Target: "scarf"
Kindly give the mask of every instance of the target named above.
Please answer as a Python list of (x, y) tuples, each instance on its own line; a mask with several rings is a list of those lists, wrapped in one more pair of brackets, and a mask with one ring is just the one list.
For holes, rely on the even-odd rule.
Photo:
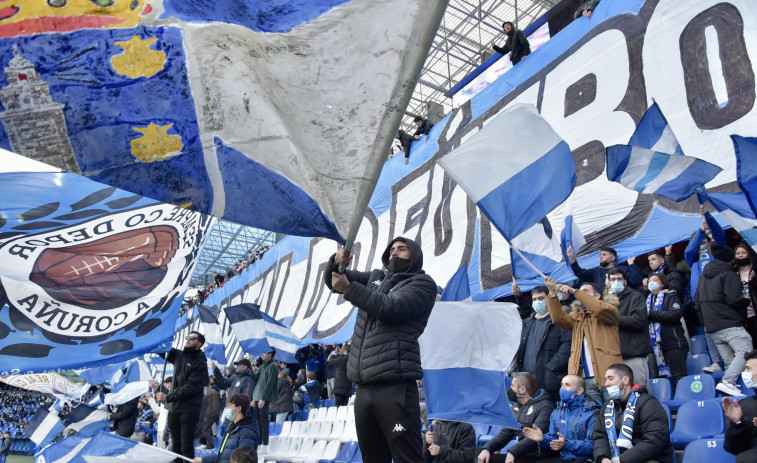
[(653, 272), (653, 274), (664, 273), (664, 271), (667, 267), (666, 263), (664, 262), (663, 262), (658, 269)]
[[(661, 326), (659, 322), (649, 322), (649, 332), (651, 341), (658, 370), (658, 376), (665, 377), (671, 377), (670, 370), (666, 363), (661, 346)], [(653, 294), (650, 294), (647, 298), (646, 304), (648, 312), (662, 310), (662, 307), (664, 299), (664, 291), (660, 291), (655, 299)], [(654, 299), (654, 305), (651, 303)]]
[(632, 392), (629, 399), (623, 414), (620, 437), (618, 437), (616, 430), (616, 422), (614, 400), (610, 400), (607, 405), (604, 413), (606, 429), (611, 452), (611, 462), (619, 462), (620, 455), (619, 448), (629, 449), (633, 447), (632, 438), (635, 415), (636, 403), (639, 396), (639, 392)]

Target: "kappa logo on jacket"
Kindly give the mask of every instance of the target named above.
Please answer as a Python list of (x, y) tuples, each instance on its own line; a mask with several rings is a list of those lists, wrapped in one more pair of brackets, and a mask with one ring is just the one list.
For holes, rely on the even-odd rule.
[(399, 423), (398, 423), (394, 426), (393, 431), (394, 432), (398, 432), (405, 431), (405, 428)]

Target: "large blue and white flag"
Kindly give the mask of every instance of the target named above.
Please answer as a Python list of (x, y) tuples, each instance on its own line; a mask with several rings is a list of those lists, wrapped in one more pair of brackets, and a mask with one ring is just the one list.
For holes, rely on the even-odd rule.
[(538, 113), (532, 105), (516, 104), (492, 120), (462, 145), (441, 159), (439, 163), (444, 169), (466, 192), (504, 237), (509, 241), (539, 221), (569, 196), (576, 183), (575, 167), (570, 148)]
[(51, 412), (43, 406), (40, 406), (28, 424), (25, 430), (26, 435), (39, 447), (43, 447), (51, 442), (65, 427), (59, 417)]
[(81, 449), (75, 457), (69, 461), (73, 463), (103, 463), (131, 461), (135, 462), (168, 463), (174, 460), (177, 455), (168, 451), (116, 435), (103, 432), (98, 432)]
[(586, 244), (586, 240), (583, 234), (574, 220), (573, 213), (574, 195), (571, 195), (565, 203), (563, 211), (564, 217), (564, 227), (560, 235), (560, 246), (566, 266), (570, 269), (570, 261), (567, 255), (567, 248), (572, 247), (575, 256), (578, 256), (580, 248)]
[[(757, 215), (752, 208), (746, 195), (740, 192), (728, 193), (713, 193), (702, 191), (699, 194), (700, 202), (709, 201), (753, 249), (757, 252)], [(716, 242), (725, 242), (724, 237), (719, 240), (715, 236)], [(711, 226), (711, 230), (715, 229)]]
[(129, 365), (127, 370), (114, 386), (111, 393), (105, 395), (104, 403), (107, 405), (118, 405), (129, 401), (149, 391), (152, 376), (149, 368), (142, 359), (137, 359)]
[(627, 188), (643, 194), (654, 194), (667, 197), (675, 201), (682, 201), (694, 194), (700, 188), (721, 172), (722, 168), (697, 158), (681, 155), (673, 155), (629, 145), (615, 145), (607, 148), (607, 179), (619, 183)]
[(73, 430), (82, 435), (87, 436), (91, 436), (102, 430), (107, 430), (110, 423), (107, 412), (95, 408), (84, 404), (80, 404), (72, 409), (63, 419), (63, 423), (66, 427), (66, 431)]
[(661, 195), (676, 201), (682, 201), (694, 194), (700, 188), (720, 173), (722, 168), (697, 158), (685, 156), (675, 135), (658, 105), (654, 103), (646, 112), (629, 141), (628, 145), (616, 145), (606, 148), (607, 162), (607, 178), (639, 193)]
[[(82, 434), (74, 434), (54, 444), (48, 446), (35, 456), (44, 458), (44, 463), (69, 463), (90, 440), (91, 438)], [(39, 458), (34, 461), (40, 461)]]
[(96, 385), (103, 384), (109, 387), (114, 386), (121, 377), (123, 369), (127, 368), (127, 362), (118, 362), (114, 364), (80, 370), (76, 371), (77, 375), (92, 385)]
[[(522, 324), (515, 304), (494, 302), (450, 301), (456, 298), (467, 299), (470, 295), (466, 265), (453, 276), (447, 285), (441, 301), (435, 304), (424, 333), (419, 339), (424, 371), (423, 382), (428, 418), (501, 426), (516, 429), (521, 428), (512, 414), (507, 396), (506, 372), (518, 348)], [(449, 339), (466, 339), (465, 343), (452, 343)]]
[(224, 310), (243, 352), (254, 355), (259, 355), (271, 351), (271, 348), (277, 348), (276, 359), (286, 363), (296, 362), (294, 355), (300, 345), (300, 340), (290, 329), (261, 311), (258, 305), (246, 303), (227, 307)]
[(54, 395), (59, 400), (65, 402), (69, 402), (73, 400), (78, 400), (89, 390), (89, 385), (76, 375), (49, 372), (42, 374), (25, 374), (4, 376), (0, 376), (0, 381), (15, 387), (41, 393)]
[(745, 195), (753, 213), (757, 216), (757, 138), (750, 138), (733, 135), (731, 137), (733, 141), (737, 163), (737, 182), (740, 188)]
[(204, 351), (207, 358), (215, 361), (219, 364), (223, 365), (227, 365), (227, 359), (225, 353), (225, 346), (223, 340), (223, 335), (221, 331), (221, 327), (216, 317), (212, 312), (210, 308), (199, 303), (196, 307), (200, 322), (199, 331), (204, 332), (205, 340)]
[[(258, 228), (302, 236), (322, 236), (340, 240), (345, 237), (361, 190), (370, 194), (373, 172), (379, 170), (423, 65), (447, 2), (443, 0), (213, 0), (137, 0), (112, 7), (113, 2), (62, 2), (59, 8), (24, 6), (22, 14), (4, 18), (0, 28), (0, 68), (16, 69), (2, 88), (9, 101), (19, 102), (0, 125), (0, 146), (32, 158), (45, 158), (62, 168), (133, 193)], [(33, 91), (36, 98), (19, 98)]]
[(176, 319), (202, 244), (215, 219), (199, 213), (139, 196), (3, 151), (0, 166), (0, 296), (0, 375), (16, 370), (24, 374), (108, 365), (133, 358), (141, 353), (166, 350), (165, 342), (173, 337)]

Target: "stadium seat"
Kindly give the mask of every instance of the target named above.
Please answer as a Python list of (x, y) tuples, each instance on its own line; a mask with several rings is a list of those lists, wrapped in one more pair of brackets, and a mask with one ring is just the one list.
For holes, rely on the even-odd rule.
[(311, 424), (310, 422), (306, 432), (306, 436), (304, 437), (309, 437), (314, 439), (319, 435), (322, 425), (326, 423), (324, 422), (312, 422)]
[(325, 421), (335, 421), (337, 418), (337, 411), (338, 413), (337, 407), (329, 407), (327, 410), (326, 416), (325, 417)]
[(702, 439), (693, 441), (685, 447), (683, 456), (682, 463), (734, 463), (736, 456), (725, 451), (723, 447), (724, 439)]
[(672, 416), (670, 408), (666, 405), (665, 404), (661, 404), (667, 415), (669, 424), (669, 432), (673, 432), (674, 426)]
[(283, 424), (281, 423), (275, 423), (274, 421), (274, 424), (272, 432), (268, 434), (272, 436), (276, 436), (280, 434), (282, 430)]
[(337, 420), (344, 420), (348, 419), (348, 406), (339, 406), (337, 410)]
[(284, 453), (289, 447), (291, 439), (288, 437), (271, 437), (265, 453), (260, 452), (260, 445), (259, 448), (259, 454), (268, 456), (273, 455), (280, 455)]
[(297, 411), (292, 412), (289, 419), (292, 421), (301, 421), (302, 414), (302, 410), (295, 410)]
[(488, 434), (491, 427), (492, 426), (480, 424), (475, 423), (477, 424), (472, 424), (476, 436), (477, 444), (478, 446), (482, 445), (480, 441), (481, 437)]
[(333, 423), (331, 434), (326, 438), (329, 440), (334, 440), (339, 441), (341, 436), (345, 433), (346, 420), (338, 420)]
[(313, 418), (309, 418), (309, 420), (316, 421), (325, 421), (328, 412), (328, 408), (321, 407), (311, 412), (311, 416), (314, 415), (316, 416)]
[(690, 375), (696, 375), (704, 373), (702, 369), (711, 365), (712, 363), (711, 359), (708, 353), (703, 354), (696, 354), (687, 356), (686, 365), (687, 373)]
[(335, 423), (330, 421), (326, 421), (322, 423), (319, 431), (315, 437), (319, 440), (327, 440), (331, 434)]
[(696, 336), (691, 336), (690, 341), (691, 352), (693, 355), (700, 354), (709, 354), (709, 351), (705, 335), (694, 335)]
[(352, 459), (351, 458), (351, 463), (363, 463), (362, 454), (358, 445), (358, 447)]
[(302, 440), (301, 446), (293, 453), (289, 453), (287, 457), (282, 460), (292, 462), (298, 461), (298, 463), (303, 463), (304, 459), (309, 455), (315, 444), (315, 440), (311, 437), (307, 437)]
[(319, 460), (319, 462), (329, 461), (333, 461), (339, 455), (340, 447), (340, 442), (337, 440), (330, 440), (327, 444)]
[(348, 410), (347, 419), (350, 420), (354, 421), (355, 419), (354, 408), (354, 404), (350, 404), (348, 407)]
[(672, 387), (669, 379), (665, 378), (653, 378), (648, 381), (650, 394), (655, 397), (660, 402), (667, 401), (672, 399)]
[(292, 461), (289, 458), (296, 455), (300, 451), (303, 441), (301, 438), (289, 438), (287, 444), (289, 444), (285, 447), (282, 446), (280, 451), (275, 453), (269, 451), (269, 453), (265, 455), (265, 461)]
[(339, 438), (342, 443), (353, 441), (357, 442), (357, 434), (355, 422), (354, 420), (347, 420), (345, 427), (344, 432)]
[(705, 374), (698, 375), (691, 375), (680, 379), (677, 385), (674, 398), (663, 402), (672, 410), (677, 410), (684, 402), (691, 401), (701, 401), (716, 398), (715, 381), (711, 375)]
[(324, 406), (330, 408), (335, 406), (335, 400), (333, 399), (325, 399), (323, 402)]
[(694, 441), (700, 439), (710, 438), (725, 432), (725, 421), (722, 409), (720, 403), (714, 400), (700, 400), (698, 401), (688, 401), (681, 405), (678, 411), (674, 430), (671, 432), (670, 439), (675, 447), (682, 448)]
[(291, 421), (285, 421), (282, 426), (281, 430), (278, 436), (282, 437), (286, 437), (290, 435), (293, 422)]
[(334, 461), (323, 460), (319, 463), (348, 463), (352, 461), (358, 448), (358, 443), (355, 441), (344, 443), (338, 455), (332, 460)]
[(492, 426), (488, 433), (479, 437), (478, 442), (480, 443), (477, 445), (484, 445), (487, 443), (495, 436), (500, 432), (501, 428), (502, 427), (496, 426)]
[(302, 463), (317, 462), (322, 456), (328, 442), (324, 440), (319, 440), (321, 441), (316, 441), (313, 445), (308, 448), (305, 447), (305, 443), (303, 443), (303, 447), (299, 455), (291, 459), (291, 463)]

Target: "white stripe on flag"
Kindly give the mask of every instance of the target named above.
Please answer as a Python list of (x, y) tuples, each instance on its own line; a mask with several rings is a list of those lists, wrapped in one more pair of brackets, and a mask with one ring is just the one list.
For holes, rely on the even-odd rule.
[[(499, 115), (461, 146), (442, 158), (441, 162), (444, 169), (458, 184), (462, 185), (473, 201), (477, 203), (485, 196), (538, 159), (547, 154), (563, 141), (552, 128), (537, 112), (533, 105), (523, 104), (516, 104)], [(518, 133), (518, 140), (527, 140), (529, 142), (513, 146), (506, 134)], [(505, 159), (508, 167), (494, 170), (491, 166), (500, 166)], [(475, 178), (476, 182), (470, 182), (465, 179)], [(493, 145), (501, 149), (492, 149)]]
[(127, 383), (122, 389), (117, 392), (108, 394), (105, 397), (104, 403), (107, 405), (119, 405), (129, 401), (149, 391), (150, 383), (147, 381), (137, 381), (135, 382)]
[(35, 430), (29, 438), (38, 445), (44, 441), (45, 441), (48, 436), (60, 422), (60, 420), (56, 414), (48, 413), (44, 419)]
[(652, 152), (653, 151), (669, 154), (674, 154), (678, 148), (679, 144), (677, 139), (673, 133), (671, 128), (669, 124), (663, 129), (663, 132), (658, 140), (651, 148)]
[(133, 462), (166, 463), (172, 462), (177, 455), (159, 449), (155, 447), (151, 447), (145, 444), (135, 442), (135, 446), (129, 449), (121, 455), (113, 456), (90, 456), (82, 455), (83, 459), (89, 463), (105, 463), (126, 461)]
[(71, 451), (59, 458), (55, 460), (45, 463), (67, 463), (71, 461), (82, 449), (90, 440), (92, 438), (85, 438), (81, 442), (71, 449)]
[(235, 333), (244, 334), (244, 337), (237, 336), (239, 342), (252, 339), (265, 339), (266, 322), (262, 319), (255, 319), (253, 320), (246, 320), (235, 323), (232, 324)]

